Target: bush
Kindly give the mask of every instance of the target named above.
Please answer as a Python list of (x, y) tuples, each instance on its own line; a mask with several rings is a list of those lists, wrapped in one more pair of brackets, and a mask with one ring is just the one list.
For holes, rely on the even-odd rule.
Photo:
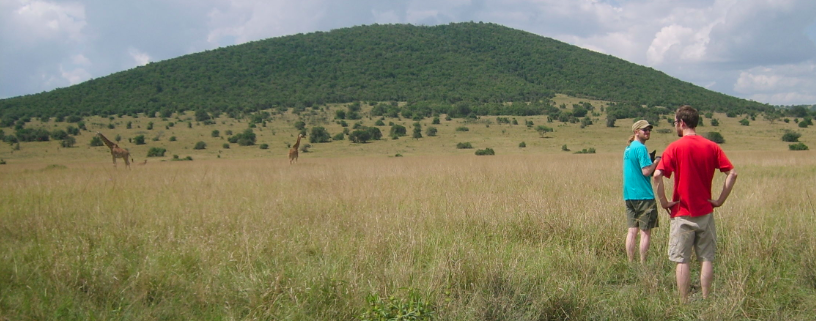
[(256, 140), (256, 136), (251, 128), (247, 128), (243, 133), (237, 134), (228, 138), (229, 143), (236, 143), (242, 146), (250, 146), (255, 144)]
[(476, 150), (475, 155), (479, 156), (490, 155), (495, 155), (495, 153), (493, 149), (491, 148), (486, 148), (484, 149)]
[(265, 144), (260, 144), (259, 147), (261, 149), (268, 149), (269, 145), (268, 147), (268, 144), (263, 143)]
[(719, 126), (719, 121), (717, 119), (713, 118), (712, 118), (710, 122), (711, 124), (711, 126)]
[(332, 139), (336, 141), (343, 140), (345, 139), (345, 134), (341, 132), (332, 137)]
[(177, 136), (171, 136), (169, 139), (170, 142), (178, 140), (176, 138), (176, 137)]
[(588, 148), (590, 149), (583, 149), (580, 151), (575, 152), (575, 154), (593, 154), (597, 151), (593, 148)]
[(196, 143), (194, 147), (195, 150), (201, 150), (206, 148), (206, 143), (202, 141), (200, 141)]
[(798, 125), (801, 128), (806, 128), (808, 127), (808, 123), (807, 122), (803, 120), (804, 121), (799, 122)]
[(739, 123), (743, 126), (749, 126), (750, 122), (747, 118), (745, 118), (739, 121)]
[(473, 147), (470, 142), (459, 142), (461, 143), (457, 143), (456, 148), (459, 149), (472, 149)]
[(709, 132), (704, 135), (704, 137), (718, 144), (722, 144), (725, 143), (725, 139), (723, 137), (719, 132)]
[(60, 145), (65, 148), (69, 148), (74, 146), (76, 142), (76, 139), (72, 136), (66, 136), (66, 137), (62, 139)]
[(224, 143), (222, 146), (223, 149), (229, 149), (230, 147), (229, 143)]
[(525, 142), (521, 142), (518, 146), (520, 147), (518, 148), (526, 148), (526, 144)]
[(460, 126), (455, 129), (455, 131), (465, 132), (469, 131), (469, 128), (468, 127)]
[(327, 130), (323, 127), (312, 127), (309, 135), (308, 135), (310, 144), (311, 143), (323, 143), (330, 142), (330, 137), (331, 137)]
[(104, 144), (100, 137), (96, 136), (93, 136), (90, 143), (90, 146), (103, 146)]
[(808, 146), (800, 142), (798, 143), (789, 145), (789, 150), (807, 150), (809, 149)]
[(801, 136), (801, 134), (793, 131), (788, 130), (782, 137), (782, 141), (787, 142), (798, 142), (798, 140)]
[(438, 131), (436, 127), (430, 127), (430, 126), (426, 128), (426, 135), (430, 137), (436, 136)]
[(298, 130), (304, 130), (306, 126), (305, 122), (301, 121), (297, 121), (296, 123), (295, 121), (294, 127)]
[(211, 137), (219, 137), (220, 135), (220, 131), (218, 130), (213, 130), (211, 133)]
[(391, 127), (389, 134), (389, 136), (393, 137), (396, 136), (406, 136), (407, 134), (407, 128), (401, 125), (396, 124)]
[(147, 155), (147, 157), (164, 157), (166, 150), (165, 148), (155, 147), (151, 147), (148, 152)]
[(354, 130), (349, 136), (349, 140), (350, 140), (354, 143), (365, 143), (371, 139), (371, 135), (368, 131), (362, 130)]

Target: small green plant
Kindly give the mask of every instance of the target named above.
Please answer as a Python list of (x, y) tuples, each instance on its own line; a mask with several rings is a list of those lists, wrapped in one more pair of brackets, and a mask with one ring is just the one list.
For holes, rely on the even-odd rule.
[(567, 152), (571, 150), (567, 147), (567, 146), (565, 143), (563, 146), (562, 144), (561, 150), (563, 151), (567, 151)]
[(93, 136), (90, 143), (90, 146), (103, 146), (104, 144), (101, 139), (101, 138), (97, 136)]
[(191, 161), (193, 160), (191, 156), (188, 156), (184, 158), (179, 158), (179, 156), (177, 155), (173, 155), (173, 159), (172, 157), (171, 161)]
[(464, 126), (460, 126), (456, 128), (455, 131), (464, 132), (470, 131), (469, 130), (469, 128)]
[(726, 142), (722, 135), (718, 132), (708, 132), (703, 136), (706, 138), (718, 144), (722, 144)]
[(480, 156), (491, 155), (495, 155), (495, 151), (491, 148), (486, 148), (484, 149), (476, 150), (475, 155)]
[(743, 126), (749, 126), (750, 122), (749, 119), (745, 118), (743, 119), (742, 119), (738, 122)]
[(594, 148), (590, 148), (588, 149), (583, 149), (580, 151), (575, 152), (575, 154), (592, 154), (596, 153), (596, 150)]
[(798, 142), (798, 140), (801, 136), (801, 134), (790, 130), (788, 130), (782, 137), (782, 141), (787, 142)]
[(809, 149), (808, 146), (803, 143), (799, 142), (799, 143), (789, 145), (789, 150), (798, 151), (804, 150), (808, 150)]
[(432, 320), (435, 316), (434, 307), (428, 300), (422, 297), (418, 291), (412, 289), (408, 290), (408, 299), (401, 299), (394, 296), (389, 296), (387, 300), (382, 298), (377, 293), (369, 294), (366, 298), (368, 305), (368, 309), (359, 318), (364, 321), (404, 320)]
[(220, 135), (220, 131), (218, 130), (213, 130), (211, 133), (211, 137), (219, 137)]
[(223, 149), (228, 149), (230, 148), (230, 144), (228, 143), (224, 143), (222, 146)]
[(526, 148), (526, 143), (522, 141), (518, 146), (520, 147), (518, 148)]
[(164, 157), (166, 150), (165, 148), (155, 147), (151, 147), (148, 152), (147, 157)]
[(144, 135), (138, 135), (133, 138), (133, 143), (137, 145), (141, 145), (145, 144), (145, 139)]
[(6, 163), (7, 162), (3, 159), (0, 159), (0, 165), (5, 165)]
[(461, 143), (457, 143), (456, 148), (459, 149), (472, 149), (473, 147), (471, 143), (469, 142), (459, 142)]
[(711, 126), (719, 126), (719, 122), (718, 119), (714, 118), (711, 118), (711, 122), (710, 120)]
[(344, 133), (341, 132), (332, 137), (332, 140), (337, 141), (346, 139)]
[(430, 137), (436, 136), (438, 131), (436, 127), (435, 127), (430, 126), (426, 128), (426, 135)]
[(194, 147), (195, 150), (201, 150), (206, 148), (206, 143), (202, 141), (200, 141), (196, 143)]
[(177, 136), (172, 136), (169, 138), (170, 139), (168, 140), (172, 142), (177, 140), (176, 137)]
[(261, 149), (268, 149), (269, 145), (264, 143), (265, 144), (260, 144), (259, 147)]

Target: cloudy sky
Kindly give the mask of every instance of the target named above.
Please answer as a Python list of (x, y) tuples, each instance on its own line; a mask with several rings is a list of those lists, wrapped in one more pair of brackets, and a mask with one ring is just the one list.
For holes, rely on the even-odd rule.
[(37, 93), (71, 85), (141, 65), (215, 48), (268, 38), (370, 24), (405, 23), (417, 25), (432, 25), (472, 21), (490, 22), (552, 38), (662, 71), (669, 75), (718, 92), (775, 105), (816, 104), (816, 0), (438, 0), (81, 0), (0, 0), (0, 98)]

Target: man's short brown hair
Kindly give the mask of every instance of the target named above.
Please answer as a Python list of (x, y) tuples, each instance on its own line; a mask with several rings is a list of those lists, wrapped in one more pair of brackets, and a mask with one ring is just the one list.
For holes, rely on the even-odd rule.
[(687, 127), (692, 128), (696, 128), (698, 124), (699, 120), (699, 115), (697, 110), (692, 107), (688, 105), (684, 105), (679, 107), (676, 112), (675, 117), (677, 121), (683, 121)]

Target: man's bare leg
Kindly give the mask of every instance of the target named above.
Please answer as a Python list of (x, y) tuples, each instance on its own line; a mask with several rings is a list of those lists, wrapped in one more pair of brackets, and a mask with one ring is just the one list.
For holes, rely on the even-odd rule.
[(651, 230), (641, 230), (640, 233), (640, 260), (641, 264), (645, 264), (646, 262), (647, 256), (647, 252), (650, 246), (650, 240)]
[(635, 253), (635, 239), (637, 235), (638, 231), (638, 230), (638, 227), (630, 228), (629, 227), (625, 243), (627, 256), (629, 262), (633, 262)]
[(702, 263), (701, 274), (700, 278), (703, 296), (704, 299), (708, 297), (710, 293), (710, 289), (713, 279), (713, 262), (709, 261), (703, 261)]
[(677, 263), (676, 270), (676, 280), (679, 293), (682, 303), (688, 302), (688, 297), (690, 277), (689, 263)]

